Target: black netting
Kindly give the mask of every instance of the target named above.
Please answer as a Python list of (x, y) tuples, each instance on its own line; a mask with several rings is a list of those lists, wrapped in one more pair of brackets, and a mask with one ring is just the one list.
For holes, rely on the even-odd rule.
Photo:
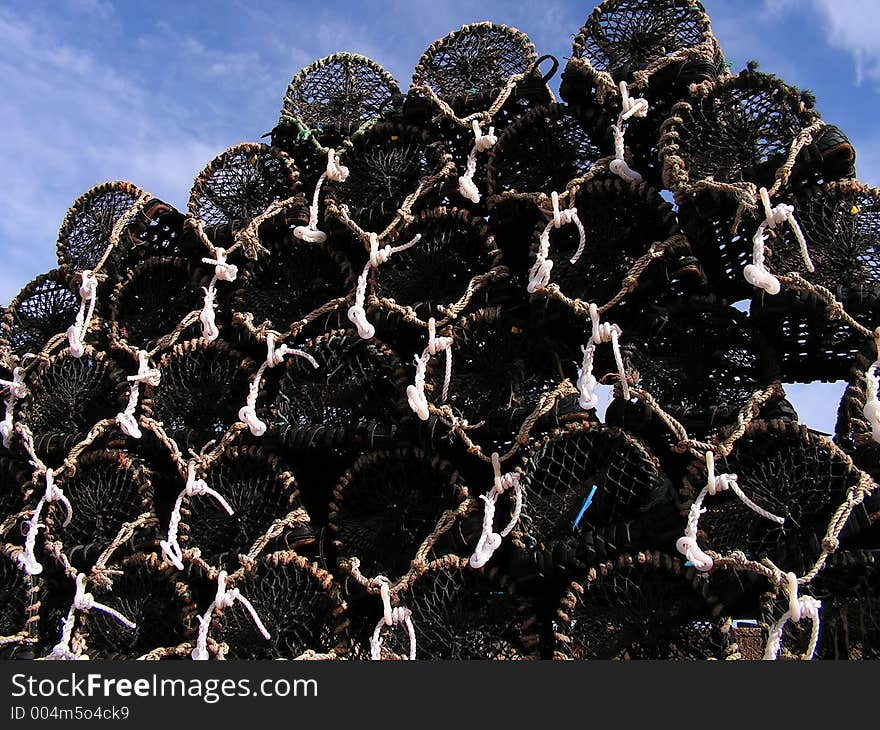
[(304, 358), (294, 357), (287, 359), (285, 372), (280, 383), (269, 421), (288, 445), (305, 446), (320, 444), (370, 445), (388, 439), (397, 432), (396, 422), (402, 414), (405, 373), (397, 356), (386, 347), (373, 340), (364, 340), (352, 331), (334, 331), (306, 344), (302, 349), (315, 358), (319, 366), (317, 370)]
[[(215, 568), (233, 571), (239, 567), (238, 555), (247, 555), (257, 539), (265, 534), (274, 521), (282, 519), (299, 506), (298, 493), (293, 475), (285, 471), (276, 458), (264, 455), (258, 448), (246, 448), (228, 450), (220, 460), (209, 469), (205, 477), (208, 486), (222, 495), (234, 511), (230, 516), (215, 499), (207, 495), (190, 497), (184, 502), (181, 532), (181, 544), (184, 549), (198, 548), (204, 561)], [(288, 541), (291, 547), (313, 540), (313, 533), (307, 525), (296, 526)]]
[[(135, 203), (142, 193), (140, 189), (128, 182), (112, 182), (100, 184), (88, 191), (75, 201), (62, 224), (57, 245), (58, 263), (72, 271), (92, 270), (99, 262), (110, 244), (111, 234), (116, 223)], [(101, 270), (113, 278), (119, 275), (119, 265), (129, 246), (129, 241), (120, 236), (118, 250), (113, 251)]]
[[(30, 481), (30, 467), (26, 464), (10, 457), (0, 455), (0, 526), (11, 525), (7, 520), (21, 512), (25, 505), (24, 496), (26, 488)], [(4, 535), (0, 532), (0, 537), (9, 540), (16, 539), (16, 535)]]
[(721, 659), (728, 655), (731, 645), (730, 635), (722, 631), (719, 616), (724, 607), (709, 598), (704, 583), (696, 581), (694, 568), (683, 569), (677, 560), (661, 555), (639, 555), (591, 569), (584, 581), (573, 583), (561, 603), (556, 627), (555, 656), (560, 659), (671, 660)]
[(32, 599), (31, 590), (31, 580), (11, 554), (4, 550), (0, 552), (0, 639), (13, 636), (26, 629), (26, 622), (30, 615)]
[(362, 456), (342, 478), (334, 492), (330, 513), (330, 528), (340, 558), (359, 558), (361, 573), (370, 576), (384, 574), (392, 580), (406, 574), (419, 547), (434, 530), (442, 514), (457, 507), (468, 492), (451, 464), (436, 457), (430, 457), (420, 450), (401, 450), (391, 452), (375, 452)]
[(79, 630), (85, 639), (88, 654), (91, 659), (135, 659), (158, 647), (181, 643), (191, 635), (195, 621), (188, 589), (175, 579), (174, 573), (151, 555), (137, 555), (123, 561), (120, 565), (123, 574), (113, 577), (113, 586), (109, 591), (97, 586), (89, 588), (97, 601), (114, 609), (136, 624), (136, 628), (130, 629), (105, 613), (97, 610), (83, 612)]
[(250, 361), (244, 360), (241, 354), (222, 342), (209, 343), (201, 338), (181, 343), (162, 356), (157, 365), (162, 379), (158, 386), (145, 385), (142, 402), (143, 412), (163, 424), (166, 432), (185, 453), (190, 448), (200, 450), (211, 440), (220, 438), (238, 419), (238, 411), (246, 402), (250, 376), (249, 371)]
[[(136, 349), (150, 349), (162, 337), (172, 332), (188, 313), (201, 309), (203, 304), (203, 288), (209, 281), (201, 270), (195, 269), (183, 259), (162, 257), (149, 259), (133, 268), (115, 290), (111, 305), (110, 322), (114, 338)], [(192, 325), (181, 334), (193, 336), (196, 332), (196, 325)]]
[(66, 276), (56, 269), (34, 279), (12, 301), (0, 320), (0, 348), (7, 345), (11, 352), (20, 357), (27, 353), (39, 353), (50, 338), (65, 331), (73, 322), (79, 306), (79, 299), (69, 287)]
[[(397, 595), (397, 603), (411, 610), (417, 642), (417, 658), (430, 660), (516, 660), (537, 658), (537, 638), (534, 631), (535, 609), (526, 597), (514, 594), (500, 579), (465, 568), (454, 567), (435, 567), (421, 575)], [(409, 638), (404, 625), (390, 629), (384, 626), (381, 632), (383, 656), (387, 658), (409, 656)]]
[(30, 394), (20, 403), (20, 418), (31, 430), (37, 452), (43, 454), (61, 452), (65, 453), (83, 438), (99, 420), (114, 418), (124, 405), (128, 391), (125, 373), (106, 355), (86, 346), (84, 357), (76, 358), (67, 351), (41, 362), (26, 380)]
[(185, 215), (163, 201), (155, 199), (145, 205), (142, 211), (133, 220), (128, 230), (131, 248), (127, 253), (126, 260), (128, 264), (157, 256), (177, 256), (185, 253), (193, 248), (193, 241), (187, 241), (185, 229)]
[(293, 659), (308, 650), (324, 653), (333, 650), (344, 654), (348, 646), (345, 636), (345, 606), (330, 575), (292, 553), (273, 553), (262, 560), (235, 585), (253, 605), (271, 636), (267, 641), (258, 630), (249, 612), (238, 601), (215, 619), (211, 633), (214, 639), (229, 646), (228, 659)]

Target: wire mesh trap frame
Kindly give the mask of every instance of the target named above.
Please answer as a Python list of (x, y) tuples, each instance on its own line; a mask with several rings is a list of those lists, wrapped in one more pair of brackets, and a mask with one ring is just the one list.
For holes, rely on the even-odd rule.
[(337, 147), (339, 141), (352, 138), (383, 116), (393, 100), (401, 94), (397, 81), (376, 62), (359, 54), (340, 52), (317, 60), (297, 73), (286, 90), (278, 127), (294, 127), (297, 135), (309, 140), (319, 147), (323, 144)]
[(12, 456), (0, 454), (0, 542), (15, 544), (21, 543), (22, 535), (15, 529), (18, 525), (25, 507), (25, 497), (31, 474), (28, 464)]
[(417, 559), (424, 561), (440, 534), (452, 526), (452, 520), (441, 520), (448, 513), (456, 513), (468, 497), (468, 490), (452, 463), (435, 456), (431, 456), (420, 449), (402, 448), (392, 451), (373, 451), (359, 457), (334, 488), (329, 513), (328, 525), (339, 564), (343, 570), (356, 562), (353, 572), (370, 577), (382, 574), (393, 582), (408, 573)]
[(57, 249), (58, 260), (62, 270), (69, 275), (82, 271), (99, 269), (113, 281), (121, 274), (121, 260), (132, 243), (127, 236), (120, 236), (114, 240), (114, 230), (120, 220), (138, 203), (143, 201), (144, 191), (131, 183), (114, 181), (96, 185), (76, 200), (69, 210), (60, 228)]
[(333, 242), (321, 243), (306, 242), (291, 234), (274, 243), (263, 241), (268, 254), (253, 262), (246, 263), (239, 277), (240, 285), (233, 295), (230, 303), (233, 323), (242, 328), (258, 341), (265, 341), (267, 331), (275, 331), (283, 337), (296, 337), (309, 324), (331, 313), (343, 305), (354, 285), (356, 276), (347, 257)]
[(8, 652), (18, 647), (31, 645), (37, 642), (37, 615), (39, 607), (37, 580), (26, 573), (17, 560), (20, 549), (10, 545), (0, 544), (0, 657), (8, 656)]
[(615, 95), (619, 82), (625, 81), (634, 89), (649, 89), (651, 97), (670, 92), (677, 84), (710, 82), (726, 71), (720, 47), (712, 31), (710, 20), (700, 3), (682, 0), (607, 0), (593, 10), (574, 39), (571, 56), (565, 70), (560, 91), (563, 98), (571, 103), (583, 103), (594, 88), (601, 101), (608, 94)]
[(268, 411), (266, 421), (281, 441), (289, 447), (302, 448), (333, 446), (349, 448), (377, 447), (390, 442), (398, 431), (398, 423), (404, 414), (405, 405), (403, 397), (407, 375), (396, 353), (376, 339), (364, 340), (353, 330), (333, 330), (303, 344), (301, 349), (318, 362), (318, 369), (302, 358), (288, 358), (273, 402)]
[(731, 621), (725, 614), (725, 607), (711, 591), (707, 582), (692, 568), (682, 566), (679, 560), (658, 552), (639, 552), (589, 569), (582, 580), (572, 582), (560, 602), (554, 636), (554, 658), (560, 660), (616, 659), (716, 660), (737, 658), (737, 647), (730, 634)]
[[(375, 602), (376, 612), (369, 648), (372, 658), (387, 660), (414, 659), (433, 660), (527, 660), (539, 658), (539, 642), (536, 629), (537, 619), (534, 606), (527, 596), (517, 593), (506, 577), (494, 569), (474, 570), (467, 567), (467, 559), (450, 556), (434, 562), (391, 589), (390, 600), (393, 613), (409, 615), (414, 631), (415, 645), (403, 625), (390, 625), (382, 618), (379, 601)], [(367, 644), (365, 635), (360, 643), (365, 650)]]
[(294, 475), (285, 469), (277, 457), (264, 453), (259, 447), (227, 447), (205, 471), (204, 480), (210, 489), (220, 494), (233, 511), (231, 515), (210, 495), (186, 495), (181, 499), (179, 537), (184, 561), (199, 566), (209, 578), (215, 579), (221, 569), (233, 575), (244, 570), (239, 556), (246, 556), (246, 560), (256, 560), (274, 541), (283, 539), (289, 546), (301, 548), (314, 542), (314, 532), (309, 524), (309, 516), (302, 507)]
[(115, 610), (135, 624), (134, 629), (125, 626), (112, 616), (97, 610), (80, 612), (72, 644), (88, 654), (89, 659), (137, 659), (159, 647), (182, 643), (194, 634), (196, 608), (190, 596), (190, 589), (180, 580), (177, 571), (150, 553), (140, 553), (125, 558), (111, 567), (111, 583), (96, 581), (90, 588), (94, 593), (95, 600)]
[[(831, 542), (826, 539), (826, 529), (839, 507), (860, 483), (860, 474), (848, 457), (828, 439), (799, 424), (776, 420), (751, 422), (717, 470), (736, 475), (738, 487), (760, 509), (777, 517), (782, 523), (758, 513), (729, 490), (704, 500), (698, 535), (701, 547), (716, 553), (742, 552), (747, 559), (756, 561), (769, 559), (782, 570), (801, 574), (811, 567)], [(683, 514), (687, 514), (698, 495), (706, 484), (707, 472), (704, 462), (696, 461), (689, 469), (681, 489)], [(850, 535), (867, 526), (868, 519), (863, 507), (857, 506), (844, 527)]]
[(483, 288), (507, 275), (507, 269), (501, 263), (501, 254), (494, 244), (494, 238), (483, 220), (472, 216), (465, 210), (452, 207), (438, 207), (420, 212), (400, 233), (400, 240), (409, 240), (417, 234), (421, 237), (415, 245), (396, 254), (372, 273), (367, 303), (399, 315), (405, 322), (427, 328), (429, 319), (434, 318), (438, 327), (444, 326), (465, 310), (473, 299)]
[(127, 395), (126, 375), (107, 354), (85, 345), (83, 357), (75, 358), (67, 347), (51, 357), (42, 356), (35, 361), (25, 380), (28, 392), (26, 397), (17, 401), (14, 413), (15, 422), (25, 424), (33, 436), (33, 444), (37, 453), (43, 456), (66, 455), (98, 427), (99, 423), (112, 423), (116, 414), (123, 408)]
[(855, 465), (868, 473), (875, 482), (880, 478), (880, 443), (874, 438), (872, 422), (864, 413), (869, 400), (867, 389), (866, 375), (872, 368), (878, 358), (877, 344), (873, 341), (866, 344), (854, 359), (846, 388), (839, 406), (833, 441), (845, 452), (851, 456)]
[[(0, 318), (0, 356), (10, 360), (3, 352), (8, 352), (12, 360), (20, 359), (27, 353), (40, 353), (54, 336), (63, 333), (73, 320), (79, 305), (79, 300), (71, 288), (68, 276), (59, 268), (38, 276), (25, 286), (12, 300)], [(99, 324), (93, 320), (93, 329)]]
[(257, 143), (243, 143), (231, 147), (209, 163), (196, 179), (189, 197), (187, 224), (195, 232), (214, 262), (225, 264), (225, 256), (240, 250), (247, 258), (256, 259), (262, 247), (260, 243), (260, 229), (263, 224), (286, 211), (306, 209), (305, 196), (299, 193), (299, 173), (292, 158), (280, 149)]
[(148, 470), (140, 461), (125, 452), (114, 450), (88, 450), (77, 459), (75, 472), (62, 474), (55, 483), (63, 490), (73, 506), (69, 521), (59, 510), (48, 510), (45, 517), (45, 539), (62, 544), (66, 557), (77, 570), (101, 572), (117, 553), (131, 551), (132, 545), (125, 546), (137, 532), (142, 542), (150, 536), (155, 542), (158, 523), (154, 503), (154, 490)]
[(589, 303), (596, 303), (602, 315), (640, 286), (646, 286), (651, 279), (664, 284), (670, 276), (663, 262), (669, 266), (690, 255), (689, 242), (679, 234), (673, 211), (656, 190), (643, 183), (631, 184), (618, 179), (592, 180), (579, 187), (572, 201), (584, 231), (570, 224), (557, 228), (549, 223), (539, 224), (535, 229), (531, 252), (534, 267), (552, 261), (548, 284), (537, 286), (537, 291), (555, 298), (583, 317), (589, 316)]
[(447, 328), (445, 334), (451, 337), (455, 364), (448, 379), (439, 358), (432, 358), (426, 366), (424, 387), (428, 416), (434, 416), (433, 427), (453, 435), (464, 443), (470, 453), (487, 462), (492, 451), (500, 451), (503, 463), (529, 442), (530, 434), (542, 417), (550, 413), (563, 397), (578, 393), (565, 376), (565, 367), (552, 342), (540, 328), (511, 316), (498, 307), (481, 309), (458, 320)]
[[(150, 350), (158, 346), (190, 313), (201, 309), (204, 287), (208, 285), (210, 277), (205, 271), (180, 257), (152, 257), (132, 267), (121, 282), (117, 284), (110, 301), (109, 320), (111, 342), (113, 346), (136, 355), (138, 350)], [(194, 323), (176, 332), (177, 338), (188, 339), (198, 334)]]
[(319, 653), (333, 652), (340, 657), (348, 654), (349, 646), (346, 606), (332, 575), (292, 551), (278, 551), (249, 563), (243, 572), (228, 581), (248, 600), (267, 631), (269, 639), (260, 632), (251, 614), (240, 601), (214, 612), (209, 636), (228, 647), (227, 659), (294, 659), (309, 650)]
[(143, 425), (153, 431), (157, 422), (166, 436), (175, 442), (181, 452), (187, 453), (190, 448), (200, 452), (210, 441), (220, 441), (239, 422), (238, 410), (246, 401), (255, 363), (223, 341), (209, 342), (202, 337), (177, 344), (163, 354), (156, 365), (162, 378), (157, 386), (145, 382), (141, 404)]
[(138, 262), (155, 257), (179, 257), (188, 258), (200, 251), (200, 244), (186, 227), (186, 215), (175, 208), (161, 200), (154, 198), (145, 204), (141, 210), (131, 220), (126, 231), (131, 245), (123, 257), (123, 262), (129, 269)]
[[(621, 550), (650, 547), (644, 544), (616, 544), (614, 539), (620, 535), (637, 536), (636, 531), (614, 529), (624, 525), (631, 525), (650, 513), (657, 514), (656, 506), (671, 499), (672, 486), (656, 458), (643, 443), (622, 430), (601, 425), (581, 423), (569, 425), (543, 437), (532, 446), (520, 465), (523, 499), (520, 519), (510, 536), (515, 547), (528, 553), (545, 552), (557, 557), (553, 562), (571, 569), (580, 569), (599, 560), (606, 560)], [(643, 530), (638, 539), (651, 540)]]

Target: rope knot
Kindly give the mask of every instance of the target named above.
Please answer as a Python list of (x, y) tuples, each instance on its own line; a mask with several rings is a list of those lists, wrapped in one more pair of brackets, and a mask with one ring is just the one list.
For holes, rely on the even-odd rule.
[(214, 250), (214, 258), (206, 257), (201, 259), (203, 263), (214, 265), (215, 269), (214, 275), (216, 279), (229, 282), (235, 281), (238, 274), (238, 268), (236, 265), (227, 263), (227, 258), (226, 249), (217, 246)]
[(79, 288), (79, 292), (81, 299), (80, 305), (73, 324), (67, 330), (67, 337), (71, 354), (78, 359), (84, 355), (84, 339), (94, 313), (98, 284), (97, 278), (91, 270), (82, 270), (81, 275), (81, 284)]
[(7, 388), (10, 397), (16, 399), (23, 399), (28, 395), (29, 391), (24, 381), (25, 375), (24, 370), (20, 367), (15, 367), (12, 372), (12, 381), (0, 379), (0, 386)]
[(203, 307), (199, 317), (202, 327), (202, 333), (204, 338), (209, 341), (213, 341), (217, 339), (220, 333), (216, 323), (215, 304), (216, 296), (216, 292), (213, 280), (210, 285), (202, 290), (204, 291)]
[(264, 625), (252, 603), (240, 593), (238, 588), (227, 589), (227, 572), (221, 570), (218, 575), (218, 585), (214, 600), (203, 615), (198, 617), (200, 624), (196, 644), (191, 654), (193, 660), (206, 660), (211, 657), (207, 649), (207, 640), (211, 622), (215, 609), (223, 609), (230, 608), (236, 601), (242, 604), (250, 615), (257, 629), (267, 641), (272, 637)]
[(349, 169), (340, 163), (340, 158), (331, 147), (327, 152), (326, 178), (338, 182), (345, 182), (349, 175)]
[[(484, 516), (481, 535), (473, 553), (469, 559), (469, 565), (476, 569), (482, 568), (489, 560), (502, 543), (503, 538), (507, 536), (519, 520), (522, 507), (522, 491), (520, 483), (520, 476), (518, 472), (509, 472), (502, 475), (500, 469), (500, 461), (499, 456), (496, 451), (491, 457), (494, 475), (493, 486), (488, 493), (480, 496), (484, 503)], [(514, 508), (510, 521), (504, 529), (499, 532), (493, 531), (495, 509), (496, 503), (499, 496), (509, 489), (513, 490), (515, 499)]]
[(497, 142), (497, 137), (494, 133), (494, 127), (490, 126), (487, 133), (483, 134), (479, 121), (475, 119), (471, 122), (475, 140), (474, 146), (480, 154), (494, 146)]

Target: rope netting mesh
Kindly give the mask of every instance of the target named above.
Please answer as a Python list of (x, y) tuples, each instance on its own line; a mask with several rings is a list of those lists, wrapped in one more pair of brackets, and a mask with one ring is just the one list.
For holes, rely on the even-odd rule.
[[(0, 655), (43, 658), (186, 659), (458, 659), (605, 658), (875, 657), (880, 413), (876, 335), (878, 191), (853, 179), (854, 148), (841, 130), (820, 121), (812, 96), (750, 67), (732, 77), (701, 5), (684, 0), (607, 0), (577, 34), (557, 104), (546, 83), (559, 65), (513, 27), (471, 24), (433, 43), (419, 61), (407, 97), (381, 66), (357, 54), (337, 53), (305, 67), (289, 84), (272, 146), (247, 142), (230, 147), (198, 174), (185, 214), (129, 183), (99, 184), (75, 201), (62, 225), (57, 244), (60, 269), (33, 279), (1, 314), (0, 343)], [(834, 441), (800, 423), (780, 383), (849, 377)], [(758, 620), (750, 635), (737, 623)]]

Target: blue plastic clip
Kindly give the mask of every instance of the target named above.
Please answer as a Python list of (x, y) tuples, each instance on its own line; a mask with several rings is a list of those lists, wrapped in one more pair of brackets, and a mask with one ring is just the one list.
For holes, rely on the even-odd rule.
[(573, 529), (577, 529), (578, 526), (586, 511), (589, 507), (597, 490), (597, 486), (593, 485), (591, 490), (585, 499), (583, 504), (573, 524)]

